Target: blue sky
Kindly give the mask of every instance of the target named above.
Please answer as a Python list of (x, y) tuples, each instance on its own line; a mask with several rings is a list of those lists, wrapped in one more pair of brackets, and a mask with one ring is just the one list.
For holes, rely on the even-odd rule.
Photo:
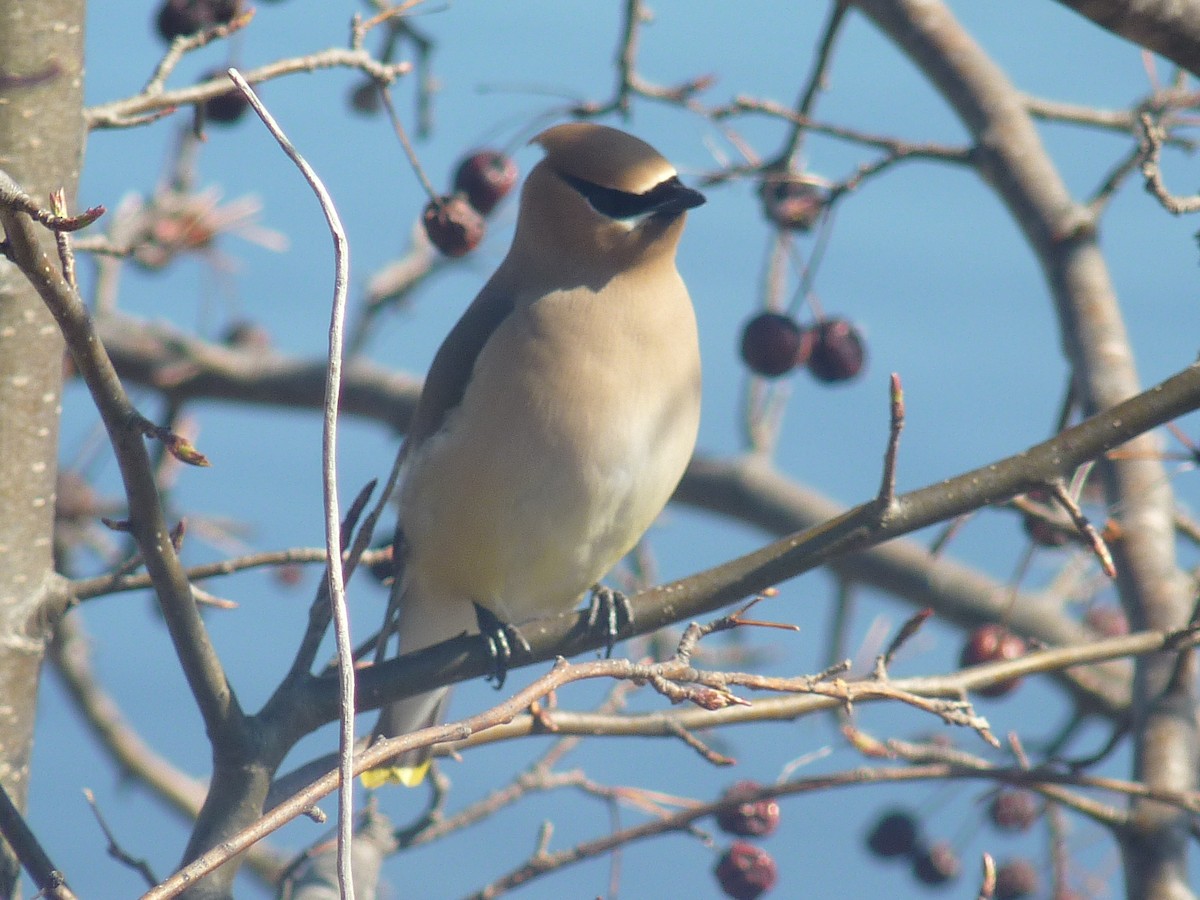
[[(824, 309), (860, 322), (870, 342), (868, 373), (850, 385), (826, 390), (801, 374), (794, 381), (775, 456), (780, 469), (845, 504), (873, 493), (886, 434), (887, 375), (901, 373), (909, 405), (898, 482), (910, 490), (1018, 450), (1049, 435), (1067, 375), (1052, 307), (1035, 261), (1000, 203), (970, 170), (913, 161), (868, 184), (840, 207), (815, 286)], [(523, 142), (566, 98), (604, 100), (611, 89), (621, 3), (462, 0), (426, 6), (416, 21), (436, 42), (435, 132), (417, 149), (435, 184), (447, 184), (455, 161), (471, 146)], [(211, 128), (199, 160), (202, 182), (219, 184), (227, 200), (252, 193), (262, 199), (261, 225), (288, 233), (291, 249), (278, 255), (231, 236), (219, 242), (232, 272), (192, 258), (161, 274), (126, 273), (121, 308), (214, 335), (233, 318), (264, 323), (282, 351), (308, 357), (323, 351), (332, 279), (328, 234), (312, 195), (257, 121), (233, 129)], [(353, 299), (374, 271), (401, 252), (425, 199), (384, 119), (347, 115), (344, 101), (357, 77), (334, 71), (294, 76), (265, 86), (261, 96), (330, 188), (351, 240)], [(245, 410), (209, 403), (193, 409), (213, 470), (183, 472), (174, 501), (190, 516), (245, 522), (247, 544), (260, 549), (321, 544), (318, 418), (312, 414)], [(765, 843), (781, 864), (780, 896), (921, 896), (910, 878), (865, 856), (860, 837), (881, 809), (900, 803), (922, 810), (931, 833), (957, 842), (971, 874), (980, 849), (1045, 858), (1045, 837), (998, 838), (975, 825), (986, 785), (849, 790), (785, 801), (783, 829)], [(43, 696), (31, 800), (33, 823), (77, 890), (88, 896), (130, 896), (138, 879), (109, 859), (79, 791), (90, 786), (129, 852), (148, 857), (162, 877), (176, 865), (187, 830), (139, 787), (128, 785), (96, 751), (51, 681)], [(711, 72), (718, 78), (703, 100), (716, 105), (742, 94), (792, 104), (807, 71), (826, 5), (660, 0), (641, 38), (640, 72), (667, 85)], [(769, 237), (751, 182), (709, 189), (709, 203), (691, 215), (679, 262), (698, 310), (707, 379), (700, 449), (716, 456), (740, 451), (743, 375), (735, 356), (740, 324), (756, 310)], [(1195, 223), (1171, 219), (1131, 179), (1116, 196), (1101, 233), (1145, 383), (1160, 380), (1195, 358)], [(1106, 108), (1128, 105), (1148, 90), (1141, 53), (1048, 2), (964, 3), (953, 8), (1022, 91)], [(207, 774), (207, 745), (164, 632), (146, 597), (95, 600), (82, 611), (100, 673), (146, 740), (199, 778)], [(603, 784), (630, 784), (707, 800), (736, 778), (775, 779), (790, 761), (829, 748), (812, 772), (859, 766), (829, 719), (734, 730), (714, 738), (741, 763), (734, 772), (714, 771), (686, 748), (647, 741), (594, 741), (570, 760)], [(916, 70), (863, 19), (850, 17), (817, 117), (874, 133), (959, 145), (966, 134)], [(451, 845), (411, 852), (388, 867), (399, 895), (456, 897), (495, 877), (531, 852), (541, 820), (555, 821), (554, 850), (608, 830), (608, 809), (598, 801), (559, 791), (505, 813)], [(241, 608), (208, 617), (240, 699), (251, 710), (265, 699), (301, 631), (316, 572), (292, 590), (259, 573), (219, 583)], [(502, 207), (481, 250), (421, 289), (411, 307), (388, 317), (368, 348), (371, 357), (416, 374), (424, 371), (439, 341), (505, 251), (516, 206)], [(354, 2), (263, 3), (246, 33), (187, 58), (170, 83), (180, 85), (229, 60), (243, 67), (344, 43)], [(91, 3), (86, 93), (92, 105), (139, 91), (163, 49), (151, 32), (149, 2)], [(146, 128), (90, 136), (80, 203), (115, 208), (127, 191), (151, 192), (184, 113)], [(626, 850), (620, 863), (623, 896), (717, 896), (709, 871), (717, 854), (695, 838), (668, 837)], [(679, 577), (758, 546), (764, 536), (687, 510), (672, 510), (650, 536), (662, 579)], [(767, 616), (801, 624), (799, 637), (768, 636), (769, 670), (794, 673), (820, 670), (833, 592), (831, 580), (817, 573), (786, 584)], [(622, 125), (656, 145), (692, 184), (736, 149), (701, 116), (642, 101)], [(1044, 125), (1043, 138), (1075, 194), (1088, 195), (1129, 145), (1129, 139), (1063, 125)], [(951, 547), (953, 555), (1005, 582), (1024, 548), (1011, 518), (981, 515)], [(1015, 728), (1032, 743), (1059, 727), (1069, 710), (1051, 689), (1029, 684), (1015, 700), (982, 704), (998, 735)], [(341, 433), (343, 493), (387, 471), (398, 438), (376, 427), (350, 421)], [(451, 767), (456, 808), (499, 784), (493, 772), (511, 771), (546, 746), (540, 741), (474, 753)], [(898, 664), (899, 675), (934, 674), (953, 667), (960, 636), (935, 624), (914, 641)], [(522, 897), (590, 896), (606, 890), (609, 864), (596, 861), (537, 882)], [(841, 179), (872, 154), (852, 145), (813, 136), (805, 146), (810, 171)], [(1114, 885), (1116, 850), (1084, 823), (1071, 837), (1082, 864)], [(71, 460), (96, 424), (79, 387), (69, 393), (62, 458)], [(893, 630), (909, 611), (866, 594), (850, 637), (856, 647), (879, 622)], [(863, 710), (861, 722), (878, 735), (911, 735), (934, 727), (907, 710)], [(785, 130), (774, 120), (746, 118), (733, 124), (760, 156), (776, 152)], [(382, 611), (383, 594), (360, 584), (354, 603), (359, 634)], [(454, 710), (468, 712), (495, 699), (489, 688), (471, 684), (458, 692)], [(299, 849), (322, 834), (305, 820), (282, 831), (279, 843)], [(413, 797), (396, 790), (382, 800), (400, 822), (417, 809)], [(328, 728), (301, 745), (292, 761), (334, 746)], [(560, 698), (571, 709), (596, 701), (597, 689), (586, 687)], [(411, 120), (412, 79), (396, 87), (397, 106)], [(1046, 580), (1058, 560), (1036, 557), (1028, 581)], [(187, 561), (206, 561), (222, 551), (195, 540)], [(1171, 159), (1167, 177), (1192, 184), (1187, 161)], [(1194, 474), (1176, 479), (1183, 498), (1195, 502)], [(114, 491), (114, 466), (100, 461), (96, 477)], [(516, 157), (526, 172), (538, 154), (526, 147)], [(638, 695), (635, 705), (657, 709), (660, 699)]]

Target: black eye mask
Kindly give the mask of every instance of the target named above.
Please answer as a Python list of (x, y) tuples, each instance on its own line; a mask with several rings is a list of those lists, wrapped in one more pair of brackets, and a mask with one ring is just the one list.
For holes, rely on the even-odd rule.
[(560, 177), (583, 197), (598, 212), (610, 218), (620, 220), (655, 215), (674, 216), (705, 203), (705, 198), (701, 193), (686, 187), (675, 175), (661, 182), (649, 191), (639, 194), (622, 191), (602, 186), (563, 172), (559, 172)]

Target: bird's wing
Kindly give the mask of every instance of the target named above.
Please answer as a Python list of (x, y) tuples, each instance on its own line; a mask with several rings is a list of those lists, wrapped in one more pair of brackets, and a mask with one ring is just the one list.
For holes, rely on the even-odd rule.
[(483, 289), (450, 332), (437, 352), (426, 379), (407, 437), (407, 450), (409, 454), (440, 429), (449, 413), (461, 403), (478, 357), (490, 338), (515, 307), (511, 292), (498, 286), (494, 277)]

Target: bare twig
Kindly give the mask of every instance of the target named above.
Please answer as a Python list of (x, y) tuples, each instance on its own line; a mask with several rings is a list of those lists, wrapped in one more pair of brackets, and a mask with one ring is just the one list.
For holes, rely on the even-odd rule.
[(99, 808), (93, 792), (85, 787), (84, 795), (108, 843), (107, 854), (140, 874), (150, 888), (158, 882), (158, 878), (154, 873), (149, 864), (144, 858), (137, 858), (132, 856), (121, 847)]
[(1141, 113), (1138, 117), (1141, 136), (1140, 148), (1142, 153), (1141, 168), (1147, 191), (1155, 197), (1165, 209), (1173, 214), (1178, 215), (1200, 211), (1200, 194), (1183, 197), (1174, 196), (1167, 187), (1162, 176), (1160, 161), (1162, 146), (1166, 138), (1166, 131), (1160, 123), (1154, 121), (1149, 113)]
[(905, 417), (905, 406), (904, 395), (899, 375), (893, 372), (890, 379), (890, 399), (889, 438), (885, 455), (881, 486), (876, 500), (882, 515), (886, 516), (895, 503), (895, 493), (898, 451), (901, 434), (903, 430)]
[(712, 85), (713, 76), (701, 75), (671, 87), (657, 85), (647, 81), (637, 72), (636, 63), (641, 24), (649, 19), (649, 15), (642, 0), (625, 0), (616, 62), (617, 82), (612, 98), (604, 102), (579, 102), (568, 110), (569, 115), (590, 118), (616, 113), (628, 119), (632, 99), (637, 97), (695, 109), (694, 96)]
[(39, 889), (40, 893), (51, 900), (76, 900), (76, 896), (67, 884), (63, 873), (55, 867), (12, 800), (5, 785), (0, 784), (0, 834)]
[(1088, 543), (1098, 560), (1105, 574), (1110, 578), (1117, 578), (1117, 572), (1110, 552), (1104, 539), (1084, 514), (1062, 480), (1055, 480), (1050, 486), (1055, 499), (1067, 512), (1075, 526)]
[(415, 174), (432, 202), (442, 204), (441, 196), (432, 184), (421, 164), (419, 159), (388, 93), (381, 85), (378, 89), (380, 96), (396, 135)]
[[(185, 573), (191, 582), (258, 568), (310, 563), (322, 563), (326, 561), (326, 549), (313, 547), (270, 551), (263, 551), (187, 568)], [(111, 574), (76, 580), (67, 584), (66, 591), (75, 601), (82, 601), (115, 593), (149, 588), (152, 583), (148, 575), (132, 575), (125, 571), (118, 571)], [(363, 552), (361, 561), (368, 565), (390, 558), (390, 548)], [(131, 560), (135, 568), (140, 565), (140, 555)]]
[(898, 650), (919, 631), (933, 614), (933, 609), (926, 607), (913, 615), (904, 623), (879, 659), (879, 664), (876, 676), (881, 677), (891, 663)]
[[(83, 112), (88, 129), (122, 128), (137, 126), (174, 111), (180, 107), (201, 103), (228, 92), (228, 83), (225, 79), (215, 78), (203, 83), (178, 89), (155, 92), (145, 91), (131, 97), (89, 108)], [(330, 49), (274, 62), (246, 72), (243, 76), (249, 84), (257, 84), (287, 75), (327, 68), (348, 68), (360, 70), (379, 83), (390, 83), (410, 70), (410, 65), (406, 62), (389, 65), (381, 64), (365, 51), (339, 48)]]
[(28, 277), (59, 324), (76, 366), (86, 382), (102, 418), (119, 465), (129, 503), (132, 532), (153, 581), (173, 643), (210, 735), (217, 742), (241, 731), (245, 720), (201, 619), (177, 554), (165, 536), (169, 533), (150, 461), (137, 422), (142, 419), (130, 401), (116, 374), (83, 301), (40, 247), (32, 220), (8, 201), (22, 192), (6, 174), (0, 172), (0, 219), (16, 262)]
[(993, 857), (985, 851), (982, 856), (982, 876), (979, 891), (977, 895), (977, 900), (993, 900), (996, 886), (996, 867)]
[(349, 271), (347, 240), (335, 205), (317, 174), (300, 154), (239, 72), (231, 67), (227, 73), (315, 193), (327, 222), (333, 242), (335, 270), (331, 316), (322, 449), (322, 461), (328, 584), (335, 628), (341, 697), (340, 744), (342, 778), (339, 799), (338, 867), (340, 887), (344, 898), (353, 900), (354, 888), (351, 867), (351, 846), (354, 832), (352, 764), (354, 741), (355, 690), (352, 646), (343, 579), (341, 521), (338, 496), (336, 456), (338, 410), (341, 385), (343, 331)]
[(829, 16), (822, 31), (812, 68), (796, 106), (796, 118), (792, 120), (793, 127), (784, 148), (772, 163), (767, 164), (769, 168), (790, 169), (802, 149), (805, 128), (802, 122), (809, 119), (820, 91), (825, 88), (832, 59), (832, 53), (849, 8), (849, 3), (844, 0), (834, 0), (830, 8)]
[(157, 95), (163, 92), (166, 81), (186, 54), (203, 47), (217, 40), (223, 39), (241, 30), (250, 24), (255, 14), (254, 9), (247, 9), (227, 22), (206, 27), (192, 34), (178, 36), (171, 43), (143, 89), (144, 95)]

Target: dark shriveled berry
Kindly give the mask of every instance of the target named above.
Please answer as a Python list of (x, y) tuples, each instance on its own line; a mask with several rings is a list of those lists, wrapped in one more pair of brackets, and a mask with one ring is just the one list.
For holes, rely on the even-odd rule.
[(1022, 518), (1022, 524), (1024, 530), (1033, 543), (1041, 547), (1052, 549), (1061, 548), (1072, 541), (1072, 531), (1068, 531), (1069, 525), (1060, 525), (1054, 522), (1048, 521), (1036, 515), (1025, 513)]
[(350, 93), (349, 102), (351, 107), (354, 111), (363, 115), (372, 115), (378, 112), (382, 105), (378, 89), (374, 81), (369, 79), (355, 86)]
[(734, 843), (722, 856), (714, 870), (715, 875), (724, 893), (734, 900), (754, 900), (775, 887), (778, 879), (777, 867), (772, 857), (764, 850), (751, 844), (739, 841)]
[[(751, 800), (747, 799), (722, 808), (716, 815), (716, 822), (724, 832), (736, 835), (760, 837), (772, 834), (778, 826), (780, 818), (780, 807), (775, 799)], [(753, 794), (762, 788), (756, 781), (738, 781), (725, 792), (724, 799), (728, 801), (735, 801), (738, 797)]]
[(819, 221), (827, 202), (826, 192), (808, 182), (786, 178), (770, 178), (760, 185), (759, 191), (764, 213), (769, 220), (785, 229), (807, 232)]
[(1021, 832), (1026, 831), (1033, 826), (1039, 817), (1041, 804), (1036, 794), (1028, 790), (1007, 788), (997, 791), (989, 806), (989, 818), (998, 829), (1011, 832)]
[(1018, 858), (1006, 861), (997, 868), (996, 875), (995, 900), (1018, 900), (1037, 895), (1040, 891), (1041, 885), (1037, 870), (1029, 860)]
[[(235, 87), (231, 85), (229, 90), (204, 102), (203, 107), (204, 121), (225, 125), (235, 123), (242, 118), (250, 107), (249, 100)], [(228, 81), (221, 70), (211, 70), (200, 77), (202, 82), (218, 78)]]
[(866, 360), (866, 351), (864, 339), (859, 329), (846, 319), (832, 318), (818, 322), (812, 329), (814, 338), (811, 354), (807, 362), (810, 373), (821, 382), (835, 383), (853, 379), (862, 371)]
[(811, 350), (813, 341), (810, 332), (789, 316), (773, 312), (763, 312), (750, 319), (743, 328), (741, 343), (741, 356), (748, 368), (758, 375), (771, 378), (779, 377), (804, 364)]
[(163, 39), (169, 42), (180, 36), (193, 34), (205, 27), (229, 23), (239, 12), (238, 0), (164, 0), (155, 20), (156, 30)]
[[(960, 655), (960, 665), (964, 667), (978, 665), (984, 663), (1016, 659), (1024, 655), (1027, 648), (1023, 640), (1002, 626), (991, 622), (972, 631)], [(1009, 694), (1019, 685), (1022, 679), (1018, 677), (976, 689), (983, 696), (995, 698)]]
[(928, 847), (922, 848), (913, 856), (913, 874), (922, 883), (933, 886), (943, 885), (957, 879), (961, 872), (961, 863), (955, 850), (947, 842), (938, 842)]
[(427, 235), (434, 246), (445, 256), (456, 258), (464, 256), (477, 247), (482, 240), (486, 229), (483, 219), (462, 196), (448, 196), (428, 203), (423, 212), (422, 220)]
[(918, 842), (918, 826), (915, 817), (907, 810), (897, 809), (885, 813), (876, 823), (867, 836), (867, 846), (874, 855), (884, 858), (891, 858), (909, 854)]
[(465, 195), (469, 203), (482, 215), (488, 216), (498, 203), (513, 190), (518, 180), (519, 171), (512, 158), (498, 151), (485, 149), (474, 152), (461, 162), (456, 170), (453, 182), (454, 191)]

